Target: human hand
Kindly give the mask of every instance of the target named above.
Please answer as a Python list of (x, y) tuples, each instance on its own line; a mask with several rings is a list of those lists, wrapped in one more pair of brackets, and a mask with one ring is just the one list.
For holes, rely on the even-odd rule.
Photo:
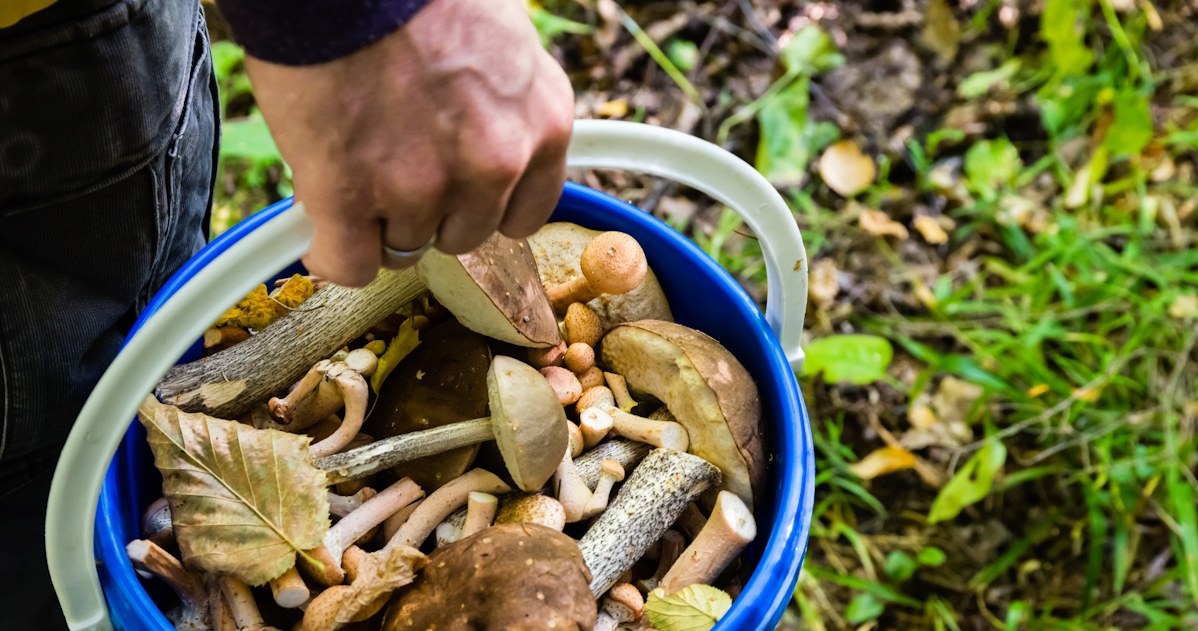
[(283, 66), (247, 56), (246, 65), (259, 105), (282, 154), (292, 169), (297, 200), (303, 203), (316, 231), (304, 263), (312, 273), (342, 285), (360, 286), (372, 280), (381, 265), (401, 266), (415, 261), (384, 260), (382, 244), (398, 250), (416, 250), (434, 238), (437, 249), (453, 254), (468, 252), (497, 230), (512, 238), (527, 237), (544, 224), (560, 196), (565, 176), (565, 158), (573, 117), (573, 91), (563, 70), (543, 49), (522, 3), (511, 0), (433, 0), (405, 26), (363, 49), (334, 61), (310, 66)]

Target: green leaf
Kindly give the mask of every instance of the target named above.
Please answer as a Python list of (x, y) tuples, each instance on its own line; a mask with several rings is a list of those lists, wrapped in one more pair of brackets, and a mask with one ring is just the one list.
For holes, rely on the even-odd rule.
[(996, 139), (975, 143), (966, 153), (964, 166), (967, 177), (972, 189), (977, 193), (994, 195), (999, 187), (1012, 183), (1023, 166), (1017, 149), (1007, 138), (1001, 137)]
[(1148, 96), (1133, 90), (1124, 90), (1117, 94), (1114, 101), (1114, 118), (1102, 143), (1112, 156), (1138, 156), (1153, 138), (1153, 123)]
[(840, 66), (844, 63), (844, 57), (839, 53), (835, 44), (831, 37), (819, 27), (810, 24), (803, 27), (792, 36), (781, 51), (781, 58), (785, 69), (788, 73), (812, 76)]
[(321, 545), (329, 527), (326, 472), (314, 466), (308, 448), (311, 437), (272, 430), (260, 430), (240, 423), (182, 411), (173, 406), (161, 404), (151, 395), (144, 400), (138, 412), (158, 469), (163, 475), (163, 491), (170, 505), (173, 525), (183, 563), (199, 571), (232, 575), (253, 586), (264, 584), (294, 566), (296, 555)]
[(660, 631), (705, 631), (712, 628), (726, 613), (731, 606), (732, 600), (728, 594), (716, 588), (701, 584), (694, 584), (667, 596), (660, 587), (651, 592), (644, 608), (652, 624)]
[(887, 369), (893, 357), (893, 348), (888, 340), (878, 336), (858, 334), (828, 336), (818, 339), (807, 346), (802, 376), (822, 375), (825, 382), (832, 383), (868, 384), (885, 378)]
[(1090, 0), (1047, 0), (1041, 15), (1041, 36), (1048, 45), (1050, 61), (1058, 76), (1077, 75), (1084, 74), (1094, 61), (1094, 54), (1085, 43), (1085, 26), (1090, 13)]
[(885, 564), (885, 573), (894, 583), (901, 583), (911, 578), (919, 567), (919, 563), (908, 554), (900, 550), (894, 550), (887, 556)]
[(996, 86), (1003, 85), (1009, 82), (1021, 68), (1021, 61), (1017, 58), (1012, 58), (995, 70), (976, 72), (966, 77), (958, 84), (957, 91), (958, 95), (967, 99), (973, 99), (984, 95)]
[(921, 550), (917, 558), (918, 562), (922, 565), (929, 566), (941, 566), (946, 560), (946, 554), (939, 548), (930, 546)]
[(767, 98), (762, 104), (757, 114), (760, 131), (756, 168), (768, 179), (777, 186), (799, 185), (804, 181), (809, 163), (814, 155), (839, 137), (839, 129), (829, 122), (812, 122), (808, 120), (809, 100), (809, 81), (803, 76), (781, 91)]
[(212, 43), (210, 47), (214, 74), (220, 79), (230, 77), (238, 66), (244, 59), (244, 49), (230, 40), (221, 40)]
[(271, 159), (282, 160), (277, 147), (265, 122), (262, 118), (255, 117), (222, 122), (220, 152), (222, 158), (232, 157), (253, 160), (267, 160)]
[(666, 43), (665, 52), (667, 56), (682, 72), (688, 72), (698, 65), (701, 59), (700, 51), (694, 43), (688, 40), (680, 39), (672, 39)]
[(567, 34), (577, 34), (582, 35), (589, 34), (594, 30), (590, 25), (570, 20), (556, 15), (544, 9), (536, 3), (529, 2), (528, 7), (529, 16), (539, 36), (543, 46), (547, 46), (560, 35)]
[(928, 523), (932, 524), (955, 518), (964, 508), (985, 498), (990, 492), (995, 478), (1004, 465), (1006, 458), (1006, 449), (1001, 440), (991, 439), (965, 464), (941, 490), (934, 501), (928, 516)]
[(846, 620), (850, 623), (855, 625), (873, 620), (880, 616), (884, 611), (885, 607), (884, 603), (869, 593), (861, 593), (856, 595), (848, 605), (845, 612)]

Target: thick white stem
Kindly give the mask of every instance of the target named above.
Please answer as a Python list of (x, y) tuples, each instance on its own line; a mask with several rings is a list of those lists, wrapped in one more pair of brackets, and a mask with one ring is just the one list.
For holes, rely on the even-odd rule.
[(659, 421), (635, 415), (613, 406), (607, 406), (602, 410), (613, 418), (612, 432), (621, 436), (663, 448), (672, 449), (678, 451), (686, 451), (689, 446), (689, 435), (685, 427), (679, 423), (667, 421)]
[(312, 593), (294, 566), (280, 576), (270, 581), (272, 595), (276, 603), (282, 608), (296, 608), (308, 601)]
[(756, 525), (751, 511), (738, 496), (728, 491), (721, 491), (718, 495), (713, 511), (706, 524), (692, 543), (683, 551), (678, 559), (661, 580), (659, 585), (669, 595), (692, 584), (711, 584), (733, 559), (737, 557), (756, 536)]
[(491, 526), (498, 507), (498, 500), (494, 495), (482, 492), (471, 492), (468, 496), (466, 518), (458, 538), (465, 538)]

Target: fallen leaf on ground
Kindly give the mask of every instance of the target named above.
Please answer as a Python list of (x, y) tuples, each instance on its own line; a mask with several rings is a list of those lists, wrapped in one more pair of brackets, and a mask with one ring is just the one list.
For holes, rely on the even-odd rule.
[(976, 402), (982, 395), (984, 391), (980, 386), (951, 376), (946, 376), (941, 380), (931, 401), (932, 407), (940, 418), (949, 423), (966, 421), (966, 415)]
[(919, 215), (914, 218), (914, 226), (919, 233), (923, 236), (924, 240), (930, 244), (937, 245), (947, 243), (949, 236), (936, 218), (926, 215)]
[(832, 305), (839, 291), (839, 285), (837, 280), (838, 272), (835, 262), (827, 258), (823, 258), (818, 260), (812, 265), (808, 288), (809, 296), (813, 303), (822, 308), (826, 308)]
[(891, 446), (885, 446), (874, 451), (859, 461), (850, 465), (849, 469), (855, 475), (864, 480), (871, 480), (880, 476), (909, 469), (915, 466), (916, 458), (912, 453), (901, 447)]
[(846, 198), (854, 196), (867, 188), (873, 181), (876, 175), (876, 167), (873, 159), (863, 153), (852, 140), (843, 140), (833, 144), (826, 149), (820, 159), (818, 169), (820, 176), (832, 190)]
[(310, 437), (273, 430), (261, 430), (235, 422), (182, 411), (148, 396), (138, 411), (158, 468), (163, 475), (163, 491), (169, 503), (182, 560), (196, 570), (234, 576), (252, 586), (265, 584), (293, 566), (298, 552), (319, 546), (330, 525), (325, 472), (313, 465), (308, 449)]
[(890, 218), (886, 213), (876, 210), (864, 210), (859, 218), (859, 225), (866, 233), (876, 236), (892, 236), (904, 241), (909, 238), (909, 233), (906, 227)]

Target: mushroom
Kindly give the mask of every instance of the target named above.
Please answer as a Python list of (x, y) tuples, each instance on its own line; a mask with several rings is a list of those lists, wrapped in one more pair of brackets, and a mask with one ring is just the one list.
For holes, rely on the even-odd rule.
[(569, 433), (570, 449), (569, 453), (571, 458), (578, 458), (582, 454), (586, 447), (581, 429), (572, 422), (568, 422), (567, 428)]
[(588, 419), (592, 425), (601, 426), (608, 424), (604, 416), (611, 418), (610, 431), (623, 437), (661, 447), (685, 452), (690, 444), (687, 429), (678, 422), (656, 420), (632, 414), (610, 405), (587, 408), (580, 415), (580, 419)]
[[(487, 340), (451, 318), (420, 331), (420, 344), (395, 367), (381, 386), (371, 414), (362, 429), (381, 439), (447, 425), (486, 416), (488, 407), (486, 376), (492, 360)], [(478, 443), (460, 447), (395, 465), (390, 471), (397, 477), (409, 477), (429, 493), (472, 467), (479, 449)]]
[(384, 541), (390, 540), (403, 524), (407, 522), (411, 515), (419, 505), (423, 502), (423, 498), (410, 504), (387, 518), (382, 525), (382, 532)]
[(592, 346), (581, 342), (570, 343), (563, 358), (565, 368), (576, 374), (584, 372), (595, 365), (595, 354)]
[(169, 504), (165, 497), (160, 497), (149, 505), (143, 515), (142, 524), (142, 537), (151, 541), (165, 549), (174, 548), (174, 541), (173, 524)]
[(582, 519), (588, 519), (600, 513), (607, 507), (611, 491), (615, 483), (622, 481), (625, 476), (624, 468), (617, 461), (609, 459), (601, 463), (600, 479), (593, 493), (583, 509)]
[(561, 532), (566, 522), (564, 509), (558, 501), (550, 496), (538, 494), (527, 494), (503, 501), (495, 519), (495, 524), (522, 523), (536, 524)]
[(467, 537), (479, 531), (490, 527), (496, 513), (498, 505), (498, 500), (495, 495), (483, 492), (473, 491), (468, 494), (465, 522), (459, 534), (459, 538)]
[(644, 610), (644, 598), (635, 586), (629, 583), (618, 583), (609, 590), (608, 594), (604, 597), (603, 602), (594, 631), (615, 631), (619, 624), (633, 622), (640, 619)]
[(345, 578), (345, 572), (342, 566), (342, 556), (345, 550), (371, 529), (380, 524), (389, 516), (423, 496), (423, 490), (408, 478), (404, 478), (383, 490), (329, 528), (325, 535), (321, 546), (307, 551), (299, 557), (300, 568), (316, 581), (327, 586), (341, 584)]
[(620, 374), (609, 372), (604, 372), (603, 375), (608, 388), (612, 391), (617, 407), (627, 412), (629, 412), (638, 405), (636, 401), (630, 395), (625, 378)]
[(247, 584), (240, 580), (230, 576), (222, 576), (218, 580), (221, 592), (239, 631), (278, 631), (277, 629), (266, 624), (252, 593)]
[(432, 552), (419, 580), (396, 598), (388, 608), (382, 627), (384, 631), (398, 631), (408, 629), (552, 629), (558, 631), (591, 629), (596, 622), (597, 606), (587, 584), (590, 577), (575, 541), (562, 533), (532, 523), (498, 525)]
[(667, 449), (655, 449), (649, 453), (633, 471), (607, 509), (599, 514), (578, 544), (592, 574), (591, 589), (596, 598), (610, 589), (679, 516), (687, 504), (703, 492), (720, 484), (720, 471), (714, 465), (694, 455)]
[(425, 254), (417, 265), (417, 270), (435, 298), (455, 316), (464, 326), (485, 336), (524, 347), (552, 347), (562, 341), (557, 322), (539, 278), (536, 263), (526, 242), (509, 238), (497, 232), (481, 245), (470, 252), (456, 256), (433, 250)]
[[(377, 367), (377, 356), (368, 349), (357, 349), (345, 355), (343, 360), (324, 359), (315, 363), (284, 397), (272, 397), (267, 404), (272, 417), (279, 423), (279, 429), (294, 432), (302, 431), (326, 419), (348, 404), (347, 398), (351, 392), (358, 394), (352, 383), (352, 376), (338, 377), (347, 369), (360, 375), (370, 376)], [(343, 367), (333, 370), (338, 364)]]
[(723, 488), (737, 494), (751, 509), (754, 497), (764, 482), (766, 460), (762, 443), (761, 405), (757, 387), (749, 373), (726, 348), (705, 334), (675, 323), (658, 321), (641, 321), (618, 325), (607, 333), (602, 343), (601, 355), (605, 364), (624, 377), (632, 390), (647, 393), (662, 401), (689, 433), (690, 451), (718, 467), (723, 474)]
[(563, 367), (550, 366), (539, 369), (539, 372), (544, 376), (556, 393), (562, 406), (566, 406), (575, 403), (581, 395), (582, 389), (578, 379), (573, 372)]
[(569, 305), (566, 309), (562, 324), (566, 345), (582, 344), (593, 347), (597, 345), (605, 330), (598, 314), (584, 303), (577, 302)]
[(602, 462), (609, 459), (617, 461), (627, 471), (634, 469), (652, 449), (648, 444), (620, 438), (614, 438), (601, 443), (583, 454), (580, 458), (574, 460), (574, 466), (579, 476), (588, 487), (594, 490), (600, 478)]
[(546, 287), (546, 293), (555, 312), (563, 315), (570, 304), (589, 301), (602, 294), (623, 294), (639, 286), (648, 271), (645, 255), (638, 242), (632, 236), (622, 232), (608, 231), (596, 235), (583, 249), (579, 262), (581, 274), (559, 283)]
[(578, 475), (573, 463), (571, 452), (567, 451), (562, 457), (554, 476), (554, 493), (564, 509), (566, 523), (572, 523), (583, 520), (585, 509), (592, 496), (592, 491)]
[(482, 469), (474, 469), (444, 485), (425, 498), (404, 524), (390, 538), (385, 547), (390, 548), (402, 545), (418, 547), (447, 516), (460, 506), (466, 503), (471, 492), (502, 493), (511, 490), (509, 486), (492, 473)]
[(351, 495), (341, 495), (331, 491), (327, 493), (329, 504), (330, 514), (339, 517), (344, 517), (370, 499), (376, 496), (378, 492), (372, 488), (368, 487), (364, 487)]
[(583, 390), (584, 391), (596, 387), (605, 385), (605, 381), (603, 371), (597, 366), (593, 366), (576, 375)]
[(564, 363), (564, 357), (568, 346), (564, 341), (555, 346), (546, 348), (528, 348), (527, 353), (528, 363), (534, 367), (539, 369), (551, 366), (562, 366)]
[(147, 539), (137, 539), (126, 545), (127, 555), (135, 568), (160, 578), (168, 584), (179, 597), (180, 605), (177, 609), (171, 612), (170, 617), (177, 628), (209, 629), (211, 625), (208, 603), (208, 596), (199, 578), (185, 569), (180, 561), (156, 543)]
[(602, 385), (584, 391), (576, 404), (576, 408), (579, 414), (579, 426), (584, 438), (585, 447), (589, 449), (603, 440), (611, 430), (614, 423), (611, 415), (605, 413), (595, 414), (587, 414), (588, 409), (594, 408), (602, 410), (603, 407), (613, 405), (614, 401), (611, 391)]
[(698, 535), (682, 553), (665, 574), (658, 585), (668, 595), (693, 584), (712, 584), (732, 560), (737, 557), (756, 536), (756, 525), (751, 511), (737, 495), (728, 491), (721, 491), (718, 495), (711, 515)]
[(281, 608), (297, 608), (310, 600), (311, 591), (294, 565), (280, 576), (273, 579), (269, 582), (273, 599)]
[(653, 575), (638, 582), (641, 589), (647, 593), (656, 588), (661, 580), (680, 556), (686, 544), (684, 537), (680, 532), (671, 528), (665, 531), (657, 543), (657, 559), (658, 563)]
[(524, 490), (538, 490), (552, 476), (568, 446), (568, 433), (565, 412), (552, 388), (541, 374), (529, 365), (506, 356), (495, 356), (487, 376), (491, 416), (383, 439), (364, 447), (317, 460), (316, 465), (326, 471), (331, 482), (361, 478), (401, 462), (462, 446), (494, 439), (517, 486)]

